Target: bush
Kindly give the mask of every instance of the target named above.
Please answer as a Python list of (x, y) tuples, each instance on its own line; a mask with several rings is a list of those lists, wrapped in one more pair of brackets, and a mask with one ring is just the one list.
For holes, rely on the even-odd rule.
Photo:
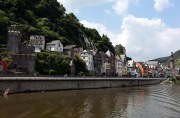
[(55, 75), (56, 72), (55, 71), (51, 69), (50, 71), (49, 69), (49, 74), (51, 75)]
[(170, 80), (176, 84), (180, 84), (180, 81), (178, 80), (174, 77), (173, 76)]
[(85, 75), (85, 73), (81, 71), (82, 72), (78, 73), (78, 75), (83, 76)]

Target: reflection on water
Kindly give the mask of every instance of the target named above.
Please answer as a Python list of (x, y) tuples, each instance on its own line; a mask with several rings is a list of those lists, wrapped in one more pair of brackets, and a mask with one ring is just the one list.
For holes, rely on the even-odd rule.
[(49, 92), (36, 93), (22, 94), (14, 94), (7, 97), (0, 96), (0, 118), (21, 118), (28, 117), (35, 118), (33, 117), (44, 118), (50, 118), (54, 117), (61, 118), (180, 118), (180, 86), (176, 85), (155, 85), (157, 86), (131, 87), (118, 88), (102, 89), (80, 90)]

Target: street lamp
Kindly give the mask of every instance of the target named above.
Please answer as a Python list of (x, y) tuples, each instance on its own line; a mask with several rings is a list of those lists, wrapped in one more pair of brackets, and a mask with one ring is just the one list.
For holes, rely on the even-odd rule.
[(73, 77), (75, 76), (75, 66), (73, 60), (73, 58), (70, 62), (69, 67), (70, 65), (71, 77)]

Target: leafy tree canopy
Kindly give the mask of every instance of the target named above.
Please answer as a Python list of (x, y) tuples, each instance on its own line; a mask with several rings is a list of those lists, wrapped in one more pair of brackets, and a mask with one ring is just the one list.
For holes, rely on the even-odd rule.
[[(59, 53), (55, 52), (40, 52), (38, 53), (37, 54), (36, 65), (36, 69), (35, 69), (39, 74), (50, 75), (59, 75), (70, 74), (70, 66), (69, 68), (70, 59), (68, 59), (68, 57), (61, 56)], [(75, 67), (75, 71), (76, 75), (81, 72), (88, 72), (87, 67), (86, 69), (86, 65), (84, 61), (78, 57), (75, 57), (74, 61)]]
[(115, 50), (116, 54), (120, 55), (124, 54), (124, 47), (120, 44), (115, 46)]

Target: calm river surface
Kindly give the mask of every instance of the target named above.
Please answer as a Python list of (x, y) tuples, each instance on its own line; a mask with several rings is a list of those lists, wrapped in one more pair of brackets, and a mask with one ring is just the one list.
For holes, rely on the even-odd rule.
[(155, 85), (151, 86), (133, 87), (114, 88), (102, 89), (79, 90), (48, 92), (30, 93), (26, 94), (22, 93), (23, 94), (14, 94), (7, 96), (9, 97), (0, 96), (0, 118), (180, 118), (180, 85)]

